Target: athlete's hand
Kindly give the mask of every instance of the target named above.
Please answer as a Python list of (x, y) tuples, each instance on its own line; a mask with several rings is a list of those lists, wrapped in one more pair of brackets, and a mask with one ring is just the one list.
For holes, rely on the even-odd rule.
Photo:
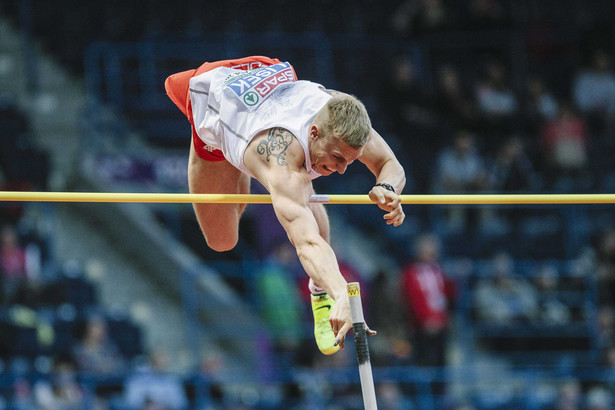
[(345, 292), (340, 296), (335, 299), (335, 304), (334, 304), (329, 317), (329, 322), (336, 338), (335, 345), (339, 345), (341, 350), (343, 350), (345, 337), (347, 333), (352, 327), (352, 322), (350, 314), (349, 296)]
[[(332, 329), (336, 338), (335, 345), (340, 345), (340, 350), (344, 350), (344, 343), (346, 335), (351, 328), (352, 330), (352, 322), (350, 312), (349, 297), (346, 295), (337, 299), (335, 304), (332, 309), (329, 319)], [(377, 332), (370, 329), (366, 326), (366, 333), (371, 336), (375, 335)]]
[(401, 225), (404, 221), (405, 217), (401, 203), (401, 197), (394, 192), (380, 186), (374, 186), (369, 193), (370, 199), (379, 206), (379, 208), (387, 212), (384, 216), (387, 224), (397, 226)]

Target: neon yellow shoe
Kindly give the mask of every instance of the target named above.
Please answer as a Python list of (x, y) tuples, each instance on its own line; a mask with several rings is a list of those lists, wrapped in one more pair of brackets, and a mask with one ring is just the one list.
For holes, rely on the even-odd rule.
[(334, 354), (339, 350), (339, 346), (334, 346), (335, 341), (335, 337), (329, 321), (331, 309), (336, 302), (326, 294), (322, 294), (320, 295), (311, 295), (311, 304), (314, 317), (314, 333), (317, 345), (319, 349), (323, 354), (328, 355)]

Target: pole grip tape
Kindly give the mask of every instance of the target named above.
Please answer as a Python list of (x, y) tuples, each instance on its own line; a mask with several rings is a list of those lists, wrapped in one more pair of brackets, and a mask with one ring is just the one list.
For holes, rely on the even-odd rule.
[(366, 328), (364, 321), (359, 323), (353, 323), (354, 339), (358, 362), (359, 365), (365, 364), (370, 362), (369, 350), (367, 340)]

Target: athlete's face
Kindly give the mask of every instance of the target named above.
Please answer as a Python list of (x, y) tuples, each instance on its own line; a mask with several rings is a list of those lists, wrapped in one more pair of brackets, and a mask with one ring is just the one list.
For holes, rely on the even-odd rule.
[(323, 136), (317, 126), (312, 125), (310, 132), (310, 150), (311, 164), (312, 168), (322, 175), (326, 176), (336, 172), (343, 175), (347, 166), (361, 156), (364, 147), (353, 148), (338, 138)]

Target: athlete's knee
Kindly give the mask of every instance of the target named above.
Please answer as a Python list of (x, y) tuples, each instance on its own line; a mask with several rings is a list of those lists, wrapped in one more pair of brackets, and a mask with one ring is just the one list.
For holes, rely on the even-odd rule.
[(238, 241), (238, 237), (235, 235), (228, 236), (215, 236), (209, 237), (205, 236), (208, 247), (217, 252), (223, 252), (231, 250), (237, 245)]

